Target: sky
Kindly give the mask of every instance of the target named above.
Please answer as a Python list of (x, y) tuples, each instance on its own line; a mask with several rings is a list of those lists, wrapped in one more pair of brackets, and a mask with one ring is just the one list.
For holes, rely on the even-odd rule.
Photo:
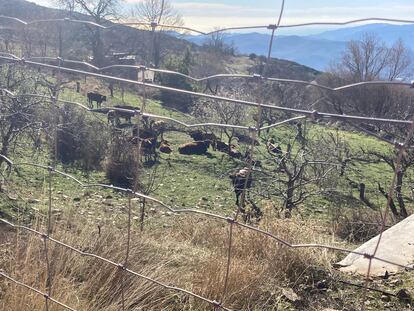
[[(247, 26), (275, 24), (278, 17), (282, 0), (169, 0), (183, 17), (186, 26), (193, 27), (205, 31), (212, 30), (218, 27)], [(414, 19), (414, 0), (408, 0), (295, 0), (286, 0), (282, 24), (290, 24), (317, 21), (343, 21), (371, 17), (384, 17), (400, 19)], [(303, 27), (294, 29), (281, 31), (286, 34), (304, 34), (315, 33), (330, 29), (333, 27)], [(134, 5), (144, 0), (124, 0), (126, 7)], [(28, 0), (43, 5), (47, 4), (50, 0)]]

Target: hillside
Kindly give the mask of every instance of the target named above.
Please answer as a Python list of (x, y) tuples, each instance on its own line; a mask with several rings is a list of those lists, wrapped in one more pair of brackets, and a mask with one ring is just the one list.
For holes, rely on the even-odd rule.
[[(104, 53), (110, 58), (113, 54), (134, 55), (139, 63), (148, 63), (152, 56), (150, 55), (150, 44), (152, 40), (151, 32), (130, 27), (120, 26), (106, 30), (101, 30), (104, 43)], [(65, 18), (69, 16), (69, 12), (62, 10), (44, 7), (24, 0), (0, 0), (0, 9), (1, 15), (9, 16), (29, 21), (42, 19)], [(69, 23), (62, 27), (63, 45), (63, 57), (84, 60), (91, 54), (91, 41), (87, 34), (92, 30), (86, 26), (80, 25), (73, 23)], [(191, 45), (189, 42), (161, 33), (160, 34), (159, 42), (162, 56), (180, 53), (186, 46)], [(50, 53), (58, 47), (59, 27), (50, 27), (50, 25), (40, 24), (33, 30), (27, 30), (36, 32), (32, 35), (39, 38), (38, 41), (45, 41), (52, 46)], [(24, 44), (25, 36), (21, 31), (22, 25), (6, 19), (0, 19), (0, 25), (7, 28), (14, 27), (0, 36), (6, 39), (12, 39)], [(72, 18), (75, 19), (91, 21), (92, 20), (89, 16), (75, 12)], [(113, 25), (113, 23), (106, 21), (107, 26)]]
[[(75, 24), (44, 24), (19, 28), (8, 20), (0, 25), (10, 29), (0, 41), (0, 51), (27, 57), (40, 56), (37, 64), (0, 55), (0, 179), (0, 310), (15, 311), (71, 310), (78, 311), (267, 311), (406, 310), (411, 308), (414, 283), (412, 268), (393, 263), (399, 273), (375, 278), (368, 269), (361, 274), (350, 275), (338, 270), (336, 264), (360, 245), (414, 212), (414, 150), (410, 119), (413, 114), (414, 91), (407, 85), (360, 85), (337, 91), (316, 88), (314, 84), (333, 85), (349, 83), (343, 76), (325, 73), (292, 61), (255, 55), (235, 55), (226, 49), (202, 47), (164, 33), (160, 34), (160, 50), (154, 50), (152, 33), (123, 26), (104, 31)], [(97, 63), (96, 46), (104, 56), (103, 63), (151, 64), (158, 51), (161, 70), (153, 78), (136, 80), (139, 67), (105, 70), (104, 76), (84, 64), (66, 63), (69, 68), (58, 68), (42, 56), (60, 56)], [(1, 0), (0, 13), (28, 19), (66, 16), (66, 12), (38, 7), (25, 1)], [(289, 56), (301, 57), (307, 53), (311, 61), (318, 61), (319, 42), (332, 42), (326, 39), (306, 39), (302, 45), (297, 37), (277, 37), (274, 47)], [(266, 81), (259, 76), (239, 76), (265, 73), (271, 77), (311, 81), (313, 85), (296, 81)], [(186, 76), (204, 77), (225, 74), (196, 82)], [(362, 260), (380, 260), (369, 254), (364, 254)], [(239, 37), (241, 43), (255, 38)]]
[[(123, 26), (103, 31), (105, 54), (110, 58), (114, 55), (134, 55), (138, 64), (148, 64), (152, 58), (151, 51), (152, 36), (151, 32)], [(0, 11), (2, 15), (16, 17), (25, 20), (32, 20), (56, 18), (64, 18), (68, 16), (68, 12), (61, 10), (43, 7), (24, 0), (0, 0)], [(64, 27), (62, 34), (64, 38), (62, 56), (66, 58), (84, 60), (91, 55), (90, 43), (87, 39), (84, 26), (69, 24)], [(278, 60), (274, 60), (277, 65), (271, 76), (294, 79), (313, 80), (318, 73), (314, 69), (289, 61), (283, 61), (284, 58), (289, 59), (288, 52), (281, 54)], [(197, 46), (185, 39), (191, 38), (186, 36), (178, 38), (174, 34), (161, 32), (159, 40), (161, 58), (165, 59), (168, 55), (179, 55), (189, 45), (195, 53), (199, 52)], [(51, 56), (57, 56), (58, 37), (57, 28), (41, 28), (33, 35), (39, 38), (38, 42), (45, 42), (52, 47), (47, 53)], [(6, 40), (13, 39), (23, 44), (25, 39), (20, 32), (21, 26), (14, 22), (0, 19), (0, 25), (8, 29), (1, 37)], [(214, 73), (234, 72), (230, 63), (242, 63), (242, 72), (251, 72), (251, 68), (254, 64), (246, 62), (242, 56), (239, 60), (224, 60), (230, 62)], [(91, 20), (89, 16), (75, 12), (74, 19)], [(252, 52), (260, 55), (260, 44), (258, 48)], [(45, 52), (40, 51), (36, 52), (28, 51), (32, 54), (38, 55)], [(246, 41), (242, 36), (239, 41)], [(17, 28), (10, 29), (10, 25)], [(195, 43), (200, 43), (196, 39)], [(298, 46), (298, 50), (302, 47)]]

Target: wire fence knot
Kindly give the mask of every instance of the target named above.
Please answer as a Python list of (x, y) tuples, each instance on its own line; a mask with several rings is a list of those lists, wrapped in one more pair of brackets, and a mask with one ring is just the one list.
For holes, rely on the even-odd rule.
[(405, 143), (400, 142), (398, 141), (394, 141), (394, 147), (399, 150), (403, 149), (407, 148), (406, 147)]
[(253, 79), (257, 81), (263, 79), (263, 76), (259, 74), (253, 74), (252, 76), (252, 80)]
[(254, 133), (259, 131), (258, 130), (256, 127), (250, 126), (248, 129), (250, 133)]
[(310, 116), (312, 121), (314, 122), (318, 121), (321, 117), (318, 111), (316, 110), (314, 110), (312, 111)]
[(214, 310), (221, 310), (222, 308), (222, 303), (214, 300), (213, 302), (212, 300), (212, 305), (214, 306)]
[(119, 269), (123, 271), (127, 270), (126, 269), (126, 268), (123, 264), (119, 264), (117, 265), (118, 269)]

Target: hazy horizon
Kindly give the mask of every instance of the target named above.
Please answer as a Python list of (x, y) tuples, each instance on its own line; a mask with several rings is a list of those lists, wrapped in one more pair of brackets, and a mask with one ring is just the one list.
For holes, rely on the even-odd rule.
[[(249, 0), (215, 0), (211, 1), (191, 0), (174, 0), (170, 2), (184, 18), (185, 25), (205, 31), (213, 30), (215, 28), (275, 24), (280, 11), (281, 1), (262, 0), (253, 2)], [(405, 19), (411, 19), (414, 14), (414, 5), (412, 1), (402, 0), (398, 1), (372, 0), (348, 1), (344, 6), (343, 1), (335, 0), (317, 0), (305, 3), (299, 0), (286, 1), (282, 24), (292, 24), (318, 21), (323, 22), (333, 21), (337, 22), (370, 17)], [(280, 29), (278, 34), (286, 34), (303, 35), (319, 33), (324, 31), (346, 27), (351, 27), (357, 24), (345, 26), (300, 27), (291, 29)], [(41, 5), (52, 6), (52, 0), (28, 0)], [(138, 3), (143, 0), (125, 0), (125, 10)], [(266, 30), (253, 29), (241, 32), (266, 32)]]

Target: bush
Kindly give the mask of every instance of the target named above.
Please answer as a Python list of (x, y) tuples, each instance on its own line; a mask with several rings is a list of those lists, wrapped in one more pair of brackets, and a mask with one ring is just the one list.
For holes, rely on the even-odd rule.
[(369, 240), (379, 234), (381, 229), (381, 223), (380, 214), (377, 212), (369, 210), (357, 210), (348, 215), (342, 212), (337, 212), (333, 217), (333, 229), (335, 234), (339, 237), (353, 243), (365, 242)]
[[(189, 112), (193, 104), (193, 99), (191, 95), (189, 95), (178, 93), (174, 93), (167, 91), (162, 90), (160, 97), (163, 105), (184, 112)], [(191, 54), (189, 50), (187, 50), (183, 58), (172, 57), (166, 62), (165, 67), (168, 70), (179, 72), (188, 75), (190, 66), (192, 62), (191, 58)], [(185, 77), (167, 74), (161, 77), (162, 83), (165, 86), (188, 91), (192, 91), (193, 89), (191, 85)]]
[(131, 143), (131, 139), (122, 134), (122, 132), (114, 132), (112, 142), (109, 148), (109, 151), (105, 160), (104, 167), (107, 179), (109, 180), (111, 184), (124, 188), (133, 189), (135, 185), (135, 182), (139, 167), (139, 163), (136, 154), (136, 146)]
[[(58, 117), (59, 119), (59, 126), (57, 136), (56, 146), (52, 146), (52, 150), (56, 149), (56, 153), (57, 159), (66, 165), (73, 165), (87, 171), (101, 168), (101, 163), (105, 155), (105, 150), (107, 149), (108, 135), (107, 125), (102, 121), (91, 115), (78, 110), (74, 107), (69, 105), (64, 105), (59, 111)], [(53, 138), (51, 144), (55, 144)]]

